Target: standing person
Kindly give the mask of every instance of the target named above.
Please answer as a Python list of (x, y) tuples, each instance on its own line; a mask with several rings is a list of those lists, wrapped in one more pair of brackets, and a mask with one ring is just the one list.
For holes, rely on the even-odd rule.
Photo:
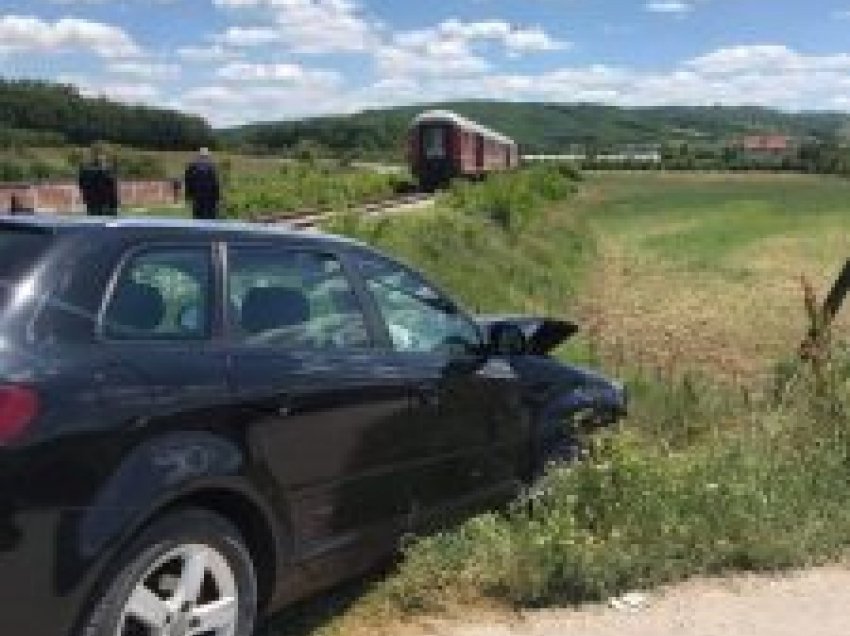
[(118, 183), (113, 169), (109, 167), (104, 153), (99, 149), (95, 148), (92, 152), (91, 161), (80, 169), (78, 183), (88, 216), (117, 216), (119, 204), (118, 195)]
[(185, 185), (185, 197), (192, 205), (194, 218), (207, 220), (218, 218), (218, 209), (220, 198), (220, 185), (216, 167), (212, 160), (210, 150), (203, 147), (196, 158), (187, 166), (184, 177)]

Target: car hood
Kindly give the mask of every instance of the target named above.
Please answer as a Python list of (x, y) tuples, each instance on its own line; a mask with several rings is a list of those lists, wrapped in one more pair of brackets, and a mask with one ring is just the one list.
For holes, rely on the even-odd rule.
[(566, 320), (541, 317), (504, 315), (485, 315), (477, 317), (477, 321), (482, 328), (489, 329), (492, 325), (502, 322), (509, 322), (516, 325), (522, 329), (529, 344), (529, 353), (536, 355), (546, 355), (580, 331), (578, 325)]

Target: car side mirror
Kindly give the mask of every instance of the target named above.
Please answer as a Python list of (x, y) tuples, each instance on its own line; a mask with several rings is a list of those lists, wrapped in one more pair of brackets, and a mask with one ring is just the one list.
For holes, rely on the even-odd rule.
[(492, 325), (489, 330), (489, 347), (492, 354), (504, 356), (523, 355), (529, 352), (529, 342), (524, 332), (518, 325), (508, 322), (500, 322)]

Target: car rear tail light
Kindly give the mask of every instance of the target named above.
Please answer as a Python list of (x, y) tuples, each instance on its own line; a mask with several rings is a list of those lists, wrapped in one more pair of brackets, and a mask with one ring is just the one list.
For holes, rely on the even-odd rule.
[(23, 435), (34, 420), (38, 412), (39, 406), (38, 394), (32, 389), (27, 387), (14, 385), (0, 385), (0, 448), (18, 439)]

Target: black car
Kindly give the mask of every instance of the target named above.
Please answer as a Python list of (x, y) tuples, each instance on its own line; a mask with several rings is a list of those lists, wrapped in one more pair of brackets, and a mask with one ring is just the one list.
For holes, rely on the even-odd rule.
[(357, 243), (339, 238), (234, 224), (125, 220), (88, 221), (30, 217), (0, 219), (0, 634), (11, 636), (248, 636), (260, 614), (368, 568), (393, 551), (399, 536), (506, 500), (551, 457), (558, 423), (588, 409), (602, 422), (617, 418), (626, 406), (622, 388), (598, 376), (559, 364), (542, 355), (574, 329), (568, 323), (530, 319), (472, 319), (418, 273)]

